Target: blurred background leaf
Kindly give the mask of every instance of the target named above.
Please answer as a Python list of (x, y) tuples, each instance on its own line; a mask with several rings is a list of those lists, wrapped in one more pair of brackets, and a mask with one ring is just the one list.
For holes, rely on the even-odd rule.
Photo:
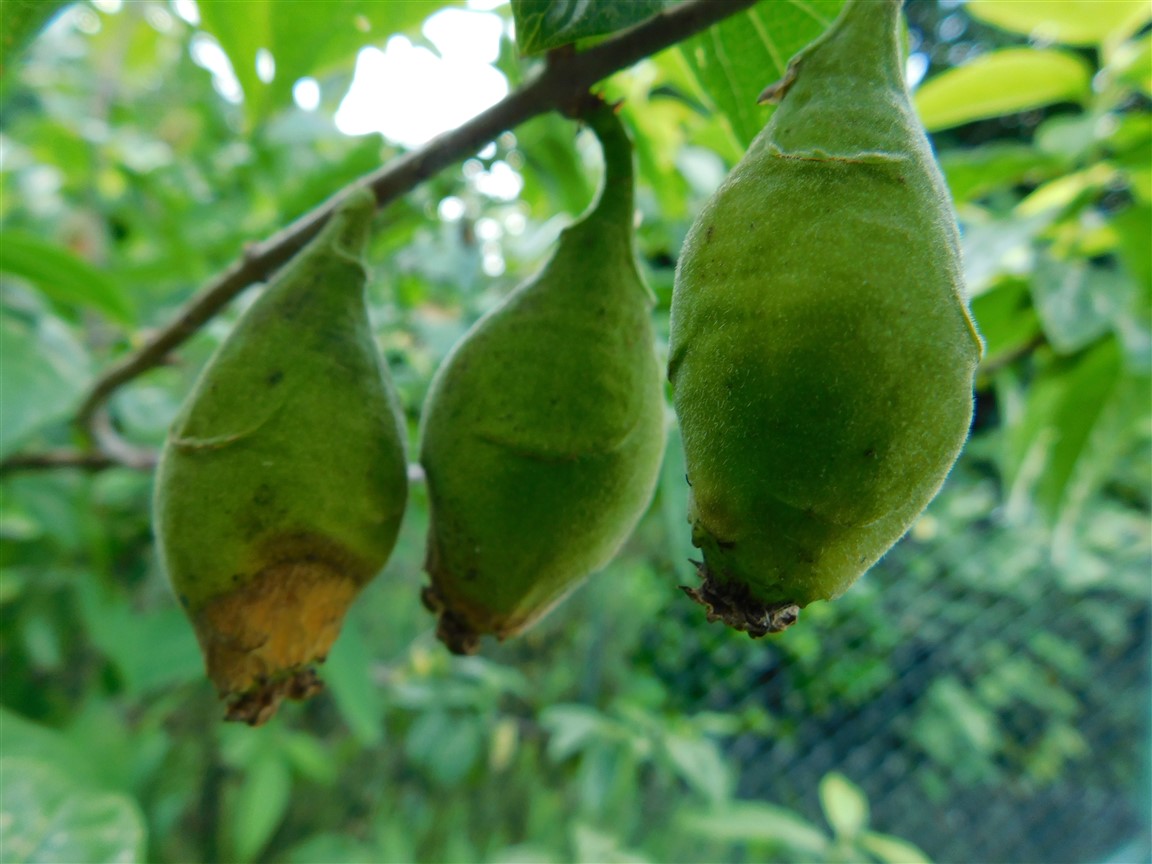
[(7, 0), (4, 6), (4, 14), (0, 18), (0, 76), (4, 76), (12, 63), (23, 49), (36, 35), (43, 26), (66, 4), (67, 0)]
[[(1060, 102), (1080, 102), (1089, 94), (1091, 70), (1078, 56), (1062, 50), (1003, 49), (979, 57), (928, 81), (916, 93), (916, 106), (925, 127), (932, 131)], [(1012, 87), (1005, 87), (1004, 81), (1012, 81)]]
[(1058, 3), (1039, 3), (1028, 0), (968, 0), (967, 8), (972, 17), (1027, 36), (1037, 36), (1045, 40), (1071, 45), (1096, 45), (1111, 38), (1130, 36), (1152, 17), (1152, 10), (1141, 0), (1112, 0), (1104, 4), (1083, 0), (1068, 0)]
[(30, 435), (48, 424), (61, 420), (74, 408), (90, 377), (90, 363), (86, 351), (64, 323), (46, 313), (37, 319), (5, 310), (0, 315), (0, 389), (4, 394), (4, 409), (0, 414), (0, 455), (7, 455), (23, 444)]
[(790, 58), (827, 28), (838, 14), (844, 0), (767, 0), (682, 43), (678, 48), (709, 105), (724, 118), (738, 145), (744, 149), (766, 124), (771, 108), (757, 104), (758, 96), (766, 87), (782, 78)]
[(0, 759), (0, 785), (4, 790), (0, 831), (0, 846), (4, 851), (4, 859), (15, 864), (50, 864), (63, 861), (128, 862), (139, 860), (144, 836), (143, 821), (134, 803), (126, 796), (97, 792), (78, 784), (67, 768), (26, 758), (6, 757)]
[(0, 271), (26, 279), (51, 299), (70, 306), (89, 307), (99, 310), (120, 323), (132, 323), (134, 315), (130, 299), (119, 284), (104, 273), (64, 250), (26, 234), (6, 231), (0, 238)]

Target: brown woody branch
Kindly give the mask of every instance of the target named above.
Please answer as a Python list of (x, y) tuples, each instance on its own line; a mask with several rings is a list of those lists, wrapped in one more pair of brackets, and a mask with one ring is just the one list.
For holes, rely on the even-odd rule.
[[(564, 110), (597, 82), (732, 15), (751, 7), (757, 0), (688, 0), (579, 53), (569, 50), (555, 51), (537, 76), (476, 117), (352, 184), (372, 188), (380, 208), (399, 198), (446, 167), (471, 155), (502, 133), (551, 110)], [(10, 457), (0, 464), (0, 471), (73, 466), (94, 470), (116, 464), (147, 468), (152, 460), (134, 450), (129, 459), (115, 451), (128, 445), (117, 443), (103, 414), (104, 405), (114, 392), (131, 380), (164, 363), (169, 354), (197, 332), (247, 286), (267, 279), (318, 232), (349, 187), (264, 241), (248, 246), (242, 256), (190, 299), (172, 321), (152, 335), (140, 348), (115, 363), (96, 380), (76, 413), (75, 422), (89, 442), (89, 451), (36, 454)]]
[[(84, 471), (99, 471), (114, 467), (124, 467), (125, 463), (107, 453), (72, 450), (54, 450), (41, 453), (17, 454), (4, 459), (0, 466), (0, 475), (31, 470), (51, 470), (65, 468), (73, 468)], [(130, 463), (128, 467), (147, 469), (155, 465), (153, 460), (151, 463)]]

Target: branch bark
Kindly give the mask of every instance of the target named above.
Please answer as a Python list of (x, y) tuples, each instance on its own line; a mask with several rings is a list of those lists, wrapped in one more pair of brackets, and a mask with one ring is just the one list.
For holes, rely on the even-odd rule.
[[(757, 0), (688, 0), (616, 35), (583, 52), (555, 52), (540, 74), (485, 112), (358, 181), (354, 186), (369, 186), (376, 196), (378, 207), (386, 206), (446, 167), (473, 154), (500, 134), (550, 110), (562, 109), (605, 77), (703, 30), (725, 18), (751, 7)], [(77, 412), (75, 423), (93, 442), (95, 418), (111, 395), (121, 386), (164, 362), (169, 353), (188, 339), (246, 287), (269, 277), (317, 233), (341, 198), (351, 190), (345, 189), (311, 212), (264, 241), (248, 247), (244, 255), (189, 300), (170, 323), (151, 336), (139, 349), (116, 362), (96, 380)]]
[[(88, 452), (62, 449), (40, 453), (16, 454), (5, 459), (0, 465), (0, 476), (23, 471), (50, 470), (69, 468), (92, 472), (114, 467), (125, 467), (126, 463), (111, 455), (103, 452)], [(150, 462), (133, 462), (126, 467), (149, 469), (155, 465), (154, 459)]]
[(0, 473), (70, 467), (92, 471), (117, 466), (148, 470), (155, 464), (156, 454), (139, 450), (118, 437), (104, 408), (109, 398), (122, 386), (158, 366), (250, 284), (268, 279), (318, 232), (342, 198), (356, 187), (366, 186), (374, 192), (379, 209), (396, 200), (443, 169), (472, 155), (505, 131), (552, 110), (567, 111), (598, 81), (756, 4), (757, 0), (687, 0), (580, 53), (564, 48), (549, 55), (547, 63), (535, 77), (489, 109), (469, 121), (342, 189), (325, 203), (268, 238), (246, 248), (243, 255), (187, 301), (172, 320), (149, 337), (141, 347), (114, 363), (91, 385), (73, 420), (86, 442), (86, 449), (12, 455), (0, 463)]

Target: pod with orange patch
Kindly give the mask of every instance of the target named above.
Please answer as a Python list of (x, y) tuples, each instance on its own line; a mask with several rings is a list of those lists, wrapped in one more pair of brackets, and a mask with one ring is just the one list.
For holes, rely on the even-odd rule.
[(277, 274), (206, 365), (169, 434), (158, 469), (155, 493), (155, 528), (162, 560), (173, 589), (195, 628), (210, 677), (227, 703), (227, 718), (258, 725), (273, 715), (283, 698), (306, 699), (321, 687), (313, 667), (324, 659), (339, 633), (346, 611), (362, 587), (384, 567), (394, 545), (408, 494), (402, 420), (397, 400), (372, 339), (364, 299), (367, 274), (362, 258), (375, 206), (369, 191), (349, 195), (319, 234)]

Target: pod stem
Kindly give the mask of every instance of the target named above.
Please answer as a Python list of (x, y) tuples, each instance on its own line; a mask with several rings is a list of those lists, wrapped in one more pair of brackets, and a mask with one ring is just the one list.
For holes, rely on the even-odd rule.
[(358, 187), (345, 196), (338, 205), (321, 231), (310, 245), (311, 248), (324, 249), (337, 249), (358, 260), (363, 254), (371, 233), (371, 227), (376, 205), (375, 197), (367, 187)]
[(605, 172), (599, 196), (587, 218), (627, 225), (630, 231), (634, 210), (634, 171), (632, 142), (614, 107), (598, 97), (590, 96), (581, 108), (580, 115), (596, 135), (602, 149), (605, 166)]
[(867, 80), (881, 78), (884, 84), (904, 90), (905, 80), (901, 60), (900, 33), (900, 17), (903, 0), (846, 0), (838, 16), (824, 32), (792, 58), (782, 79), (766, 88), (757, 100), (761, 103), (779, 103), (791, 88), (800, 74), (807, 81), (836, 76)]
[(364, 279), (340, 280), (316, 280), (317, 273), (330, 273), (333, 266), (358, 268), (364, 275), (368, 271), (364, 261), (364, 254), (371, 232), (376, 203), (374, 195), (365, 187), (359, 187), (344, 196), (318, 234), (277, 272), (267, 290), (293, 293), (300, 283), (293, 278), (308, 274), (307, 285), (309, 290), (318, 287), (329, 289), (344, 285), (363, 291)]

